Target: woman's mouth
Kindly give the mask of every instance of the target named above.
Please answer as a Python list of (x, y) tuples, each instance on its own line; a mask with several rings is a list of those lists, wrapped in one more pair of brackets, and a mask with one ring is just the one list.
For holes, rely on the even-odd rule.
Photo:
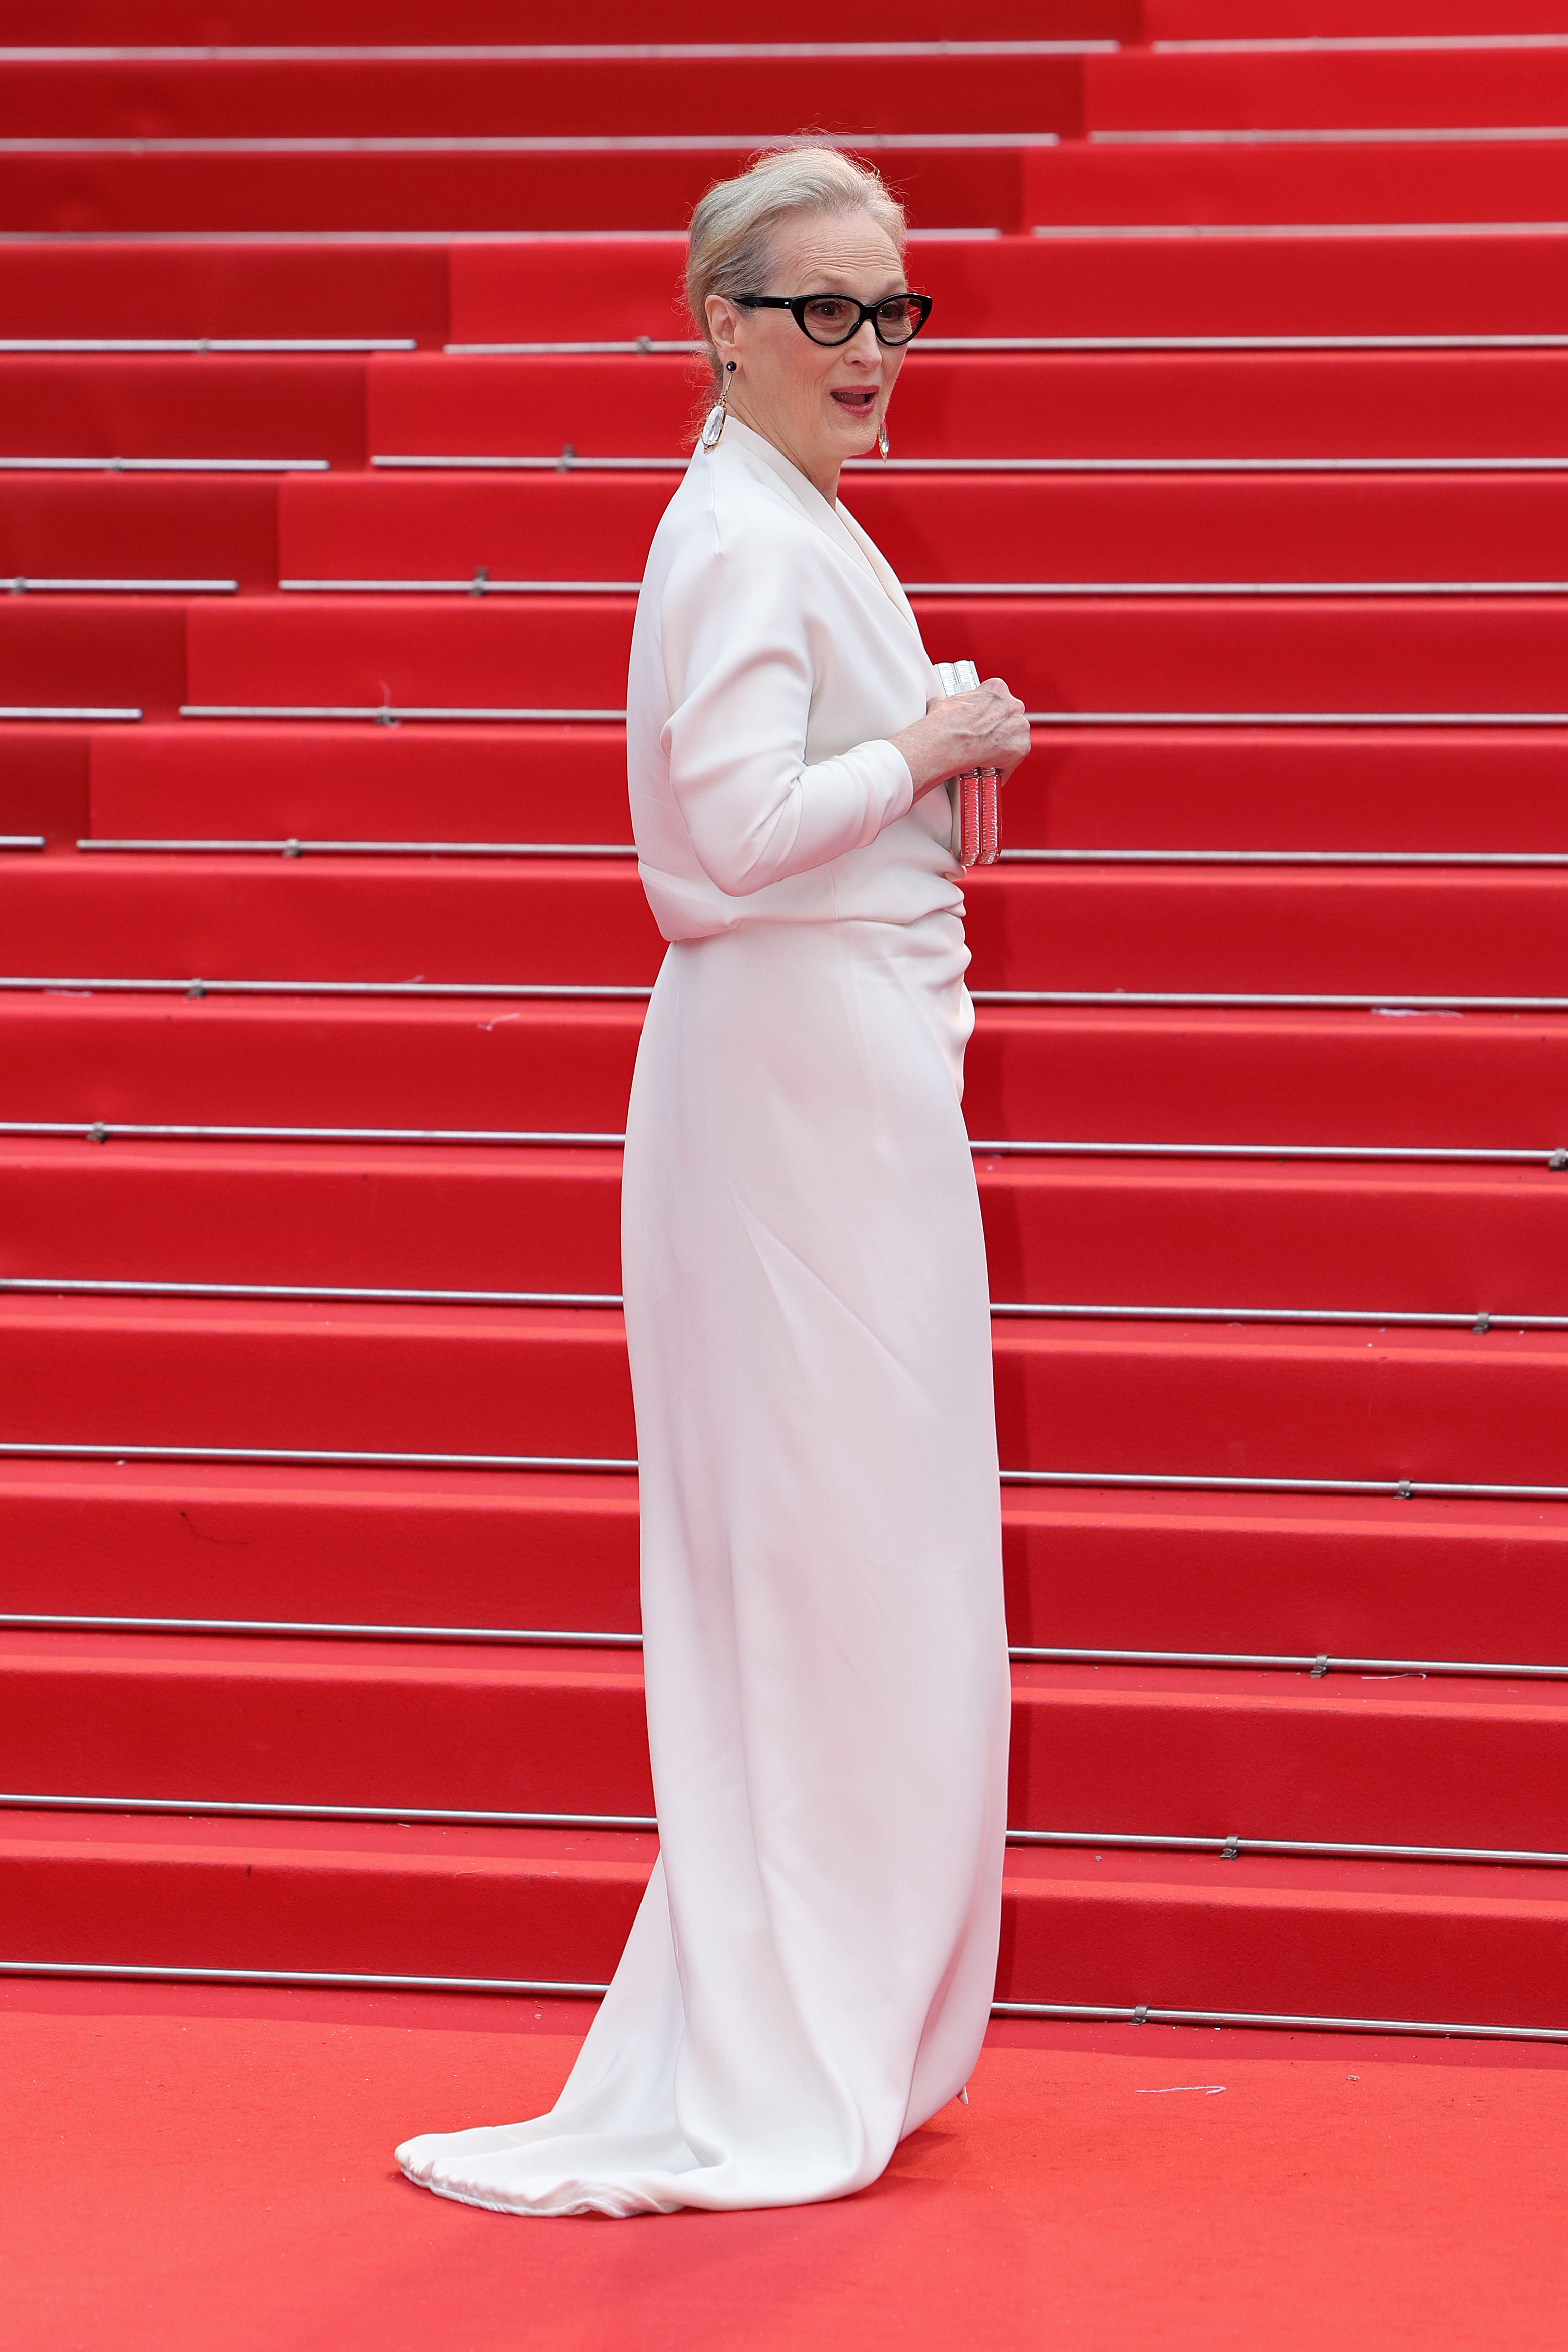
[(865, 415), (869, 414), (875, 404), (877, 395), (875, 387), (860, 388), (847, 387), (835, 389), (831, 395), (835, 402), (855, 415)]

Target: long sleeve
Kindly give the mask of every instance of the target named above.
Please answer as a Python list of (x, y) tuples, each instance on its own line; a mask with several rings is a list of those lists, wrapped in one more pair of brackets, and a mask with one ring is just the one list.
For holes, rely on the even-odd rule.
[(829, 617), (811, 609), (812, 569), (790, 560), (795, 550), (784, 539), (720, 551), (709, 547), (672, 568), (662, 599), (662, 648), (671, 713), (660, 734), (672, 791), (698, 864), (720, 890), (743, 897), (866, 845), (913, 804), (913, 781), (903, 757), (886, 738), (861, 742), (835, 757), (808, 763), (805, 751), (816, 691), (835, 654)]

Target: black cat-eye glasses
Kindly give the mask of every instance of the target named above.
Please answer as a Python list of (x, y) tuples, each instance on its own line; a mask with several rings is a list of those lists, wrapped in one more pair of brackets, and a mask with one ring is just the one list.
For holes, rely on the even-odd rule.
[(740, 307), (781, 309), (790, 311), (803, 332), (819, 345), (836, 346), (850, 342), (868, 319), (879, 344), (895, 347), (909, 343), (925, 325), (932, 306), (932, 297), (908, 292), (884, 298), (877, 303), (862, 304), (847, 296), (826, 294), (801, 297), (755, 295), (733, 297)]

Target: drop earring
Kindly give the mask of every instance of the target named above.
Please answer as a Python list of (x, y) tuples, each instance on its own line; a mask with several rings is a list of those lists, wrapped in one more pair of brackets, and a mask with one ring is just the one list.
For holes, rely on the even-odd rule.
[(725, 372), (721, 380), (720, 399), (710, 411), (702, 427), (700, 437), (702, 447), (710, 452), (716, 447), (721, 436), (727, 416), (727, 404), (731, 381), (737, 364), (733, 360), (725, 362)]
[(889, 461), (890, 457), (890, 446), (885, 417), (879, 427), (878, 444), (880, 458), (885, 463)]

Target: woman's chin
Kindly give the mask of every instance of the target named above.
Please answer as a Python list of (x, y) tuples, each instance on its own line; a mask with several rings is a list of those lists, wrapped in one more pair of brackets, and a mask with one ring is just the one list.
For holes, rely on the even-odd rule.
[(874, 405), (865, 410), (850, 410), (835, 404), (835, 437), (843, 455), (851, 456), (866, 454), (877, 444), (877, 416)]

